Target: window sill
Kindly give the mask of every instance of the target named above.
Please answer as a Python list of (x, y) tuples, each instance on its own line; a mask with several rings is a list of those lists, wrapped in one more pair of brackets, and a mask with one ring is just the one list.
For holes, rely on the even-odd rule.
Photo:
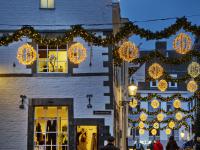
[(32, 75), (35, 77), (66, 77), (71, 75), (68, 73), (36, 73)]
[(41, 8), (41, 7), (38, 9), (43, 10), (55, 10), (55, 8)]

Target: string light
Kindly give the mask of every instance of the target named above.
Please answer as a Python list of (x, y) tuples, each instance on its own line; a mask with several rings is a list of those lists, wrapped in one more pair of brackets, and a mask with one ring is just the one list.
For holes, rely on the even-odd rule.
[(146, 132), (145, 131), (144, 129), (139, 129), (139, 134), (142, 135)]
[(180, 33), (175, 39), (173, 43), (173, 47), (176, 51), (177, 53), (184, 54), (188, 53), (191, 48), (191, 46), (192, 42), (190, 37), (188, 37), (190, 36), (184, 33)]
[(181, 101), (179, 99), (175, 99), (173, 103), (174, 108), (178, 108), (177, 109), (181, 107)]
[(163, 92), (166, 91), (166, 90), (168, 86), (168, 84), (166, 80), (163, 79), (159, 81), (158, 84), (158, 89)]
[(138, 106), (138, 101), (135, 99), (133, 99), (133, 100), (129, 102), (129, 106), (132, 108), (136, 108), (137, 104)]
[(177, 112), (175, 116), (178, 121), (182, 120), (183, 117), (181, 112)]
[(170, 135), (171, 133), (171, 129), (167, 128), (165, 132), (166, 132), (167, 135)]
[(193, 78), (195, 78), (199, 76), (200, 72), (200, 67), (199, 63), (195, 62), (191, 62), (193, 63), (189, 64), (188, 69), (188, 74)]
[(169, 127), (169, 128), (173, 129), (175, 126), (175, 122), (174, 121), (170, 121), (168, 125)]
[(187, 85), (187, 90), (192, 93), (196, 92), (198, 88), (198, 87), (197, 83), (193, 80), (190, 80)]
[(18, 48), (17, 57), (18, 60), (20, 64), (27, 65), (32, 65), (33, 63), (36, 59), (36, 52), (32, 46), (27, 43), (28, 44), (24, 44)]
[(147, 115), (143, 113), (141, 113), (140, 116), (140, 120), (143, 121), (147, 120)]
[(137, 58), (139, 54), (138, 54), (139, 52), (137, 47), (134, 43), (127, 41), (129, 42), (124, 42), (120, 47), (118, 51), (120, 58), (121, 58), (125, 61), (129, 62)]
[(159, 101), (155, 99), (151, 101), (151, 106), (155, 109), (159, 107), (160, 105)]
[(161, 65), (157, 63), (153, 63), (149, 68), (148, 71), (149, 75), (151, 78), (156, 79), (160, 78), (163, 74), (164, 70), (162, 66)]
[(86, 59), (87, 55), (87, 51), (85, 47), (80, 43), (76, 43), (72, 45), (71, 45), (69, 49), (68, 50), (68, 57), (70, 61), (71, 62), (75, 64), (79, 64), (81, 63)]
[(159, 123), (157, 122), (156, 121), (153, 125), (153, 126), (155, 129), (159, 129)]
[(145, 126), (143, 122), (141, 121), (140, 121), (138, 126), (139, 126), (140, 129), (143, 129)]
[(160, 122), (163, 121), (164, 117), (164, 114), (163, 113), (159, 113), (157, 116), (157, 120)]

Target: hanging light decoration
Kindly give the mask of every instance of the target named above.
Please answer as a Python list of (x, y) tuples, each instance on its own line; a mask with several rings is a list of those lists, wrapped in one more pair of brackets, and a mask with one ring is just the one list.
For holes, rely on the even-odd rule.
[(160, 105), (159, 101), (155, 99), (151, 101), (151, 106), (155, 109), (159, 107)]
[(181, 112), (177, 112), (175, 116), (178, 121), (182, 120), (183, 117)]
[(175, 99), (177, 100), (174, 100), (173, 104), (174, 108), (178, 108), (177, 109), (181, 107), (181, 101), (179, 99)]
[(157, 134), (157, 130), (156, 129), (152, 129), (151, 132), (152, 135), (156, 135)]
[(163, 113), (159, 113), (157, 116), (157, 120), (160, 122), (163, 121), (164, 117), (164, 114)]
[(148, 71), (149, 75), (151, 78), (156, 79), (160, 78), (163, 74), (164, 70), (162, 66), (161, 65), (157, 63), (153, 63), (149, 68)]
[(158, 89), (163, 92), (166, 91), (166, 90), (168, 86), (168, 84), (166, 80), (163, 79), (159, 81), (158, 84)]
[(124, 42), (120, 47), (118, 51), (120, 58), (121, 58), (125, 61), (129, 62), (137, 58), (138, 58), (139, 52), (137, 46), (133, 43), (129, 41), (128, 42)]
[(81, 63), (86, 59), (87, 55), (87, 51), (85, 47), (80, 43), (76, 43), (72, 45), (71, 45), (69, 49), (68, 50), (68, 57), (70, 61), (71, 62), (75, 64), (79, 64)]
[(137, 104), (138, 106), (138, 101), (136, 99), (132, 99), (129, 103), (129, 106), (132, 108), (136, 108)]
[(189, 35), (188, 35), (184, 33), (180, 33), (174, 40), (173, 44), (173, 48), (175, 49), (177, 53), (184, 54), (185, 54), (190, 51), (192, 43), (192, 41)]
[(171, 129), (167, 128), (165, 131), (167, 135), (170, 135), (171, 133)]
[(140, 129), (142, 129), (146, 126), (145, 125), (142, 121), (140, 121), (138, 126), (139, 126)]
[(195, 78), (199, 76), (200, 72), (200, 64), (196, 62), (192, 62), (188, 67), (188, 74), (193, 78)]
[(142, 135), (146, 132), (145, 131), (144, 129), (139, 129), (139, 134)]
[(157, 122), (156, 121), (153, 125), (153, 126), (155, 129), (159, 129), (159, 123)]
[(36, 52), (32, 46), (27, 43), (28, 44), (23, 44), (22, 46), (18, 48), (17, 57), (18, 60), (20, 64), (27, 65), (32, 65), (35, 60), (36, 60), (36, 56), (37, 56)]
[(192, 93), (196, 92), (198, 88), (198, 87), (197, 83), (193, 80), (190, 80), (187, 85), (187, 90)]
[(142, 121), (146, 121), (147, 119), (147, 115), (145, 113), (141, 113), (140, 116), (140, 120)]
[(168, 125), (169, 127), (169, 128), (173, 129), (175, 126), (175, 122), (174, 121), (170, 121)]

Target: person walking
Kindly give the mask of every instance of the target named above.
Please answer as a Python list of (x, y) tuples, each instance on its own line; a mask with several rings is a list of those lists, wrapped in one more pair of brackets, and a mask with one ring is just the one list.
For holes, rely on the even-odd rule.
[(174, 136), (170, 136), (169, 140), (166, 147), (166, 150), (179, 150), (179, 148), (175, 140), (174, 141)]
[(153, 150), (163, 150), (163, 147), (159, 140), (157, 140), (155, 144), (153, 146)]
[(143, 145), (139, 142), (139, 139), (137, 139), (137, 141), (135, 145), (134, 144), (134, 149), (137, 150), (144, 150), (144, 149)]
[(111, 137), (108, 137), (107, 142), (109, 143), (100, 150), (121, 150), (115, 146), (114, 145), (115, 138), (113, 136), (109, 136)]

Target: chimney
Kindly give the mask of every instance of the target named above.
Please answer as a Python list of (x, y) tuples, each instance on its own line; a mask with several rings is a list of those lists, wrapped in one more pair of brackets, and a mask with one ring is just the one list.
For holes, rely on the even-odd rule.
[(162, 54), (165, 56), (166, 54), (167, 46), (167, 42), (165, 41), (156, 41), (155, 46), (156, 50), (157, 50)]

